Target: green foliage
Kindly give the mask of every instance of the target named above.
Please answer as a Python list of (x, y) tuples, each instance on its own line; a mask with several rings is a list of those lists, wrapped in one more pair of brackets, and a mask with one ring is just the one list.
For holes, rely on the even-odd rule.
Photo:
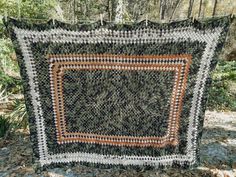
[(209, 95), (208, 108), (212, 110), (212, 109), (219, 110), (229, 110), (236, 111), (236, 95), (235, 91), (236, 89), (234, 84), (232, 83), (236, 83), (236, 62), (234, 61), (231, 62), (221, 61), (218, 65), (215, 72), (213, 74), (213, 81), (212, 86), (210, 90)]
[[(2, 20), (0, 19), (0, 98), (0, 102), (8, 101), (8, 97), (14, 94), (22, 93), (22, 85), (19, 72), (19, 69), (13, 47), (12, 43), (8, 37)], [(55, 12), (54, 8), (57, 3), (56, 0), (18, 0), (2, 0), (0, 3), (0, 18), (2, 17), (7, 13), (8, 16), (15, 18), (27, 18), (28, 20), (43, 19), (47, 20), (52, 17)], [(10, 114), (7, 113), (0, 117), (0, 136), (4, 136), (6, 132), (13, 131), (17, 129), (22, 128), (26, 129), (28, 124), (27, 121), (27, 115), (25, 105), (23, 100), (16, 100), (13, 102), (12, 111)]]
[(22, 91), (22, 87), (21, 80), (14, 78), (8, 75), (1, 71), (0, 72), (0, 91), (4, 90), (8, 93), (10, 94), (14, 94), (21, 93)]
[(48, 19), (52, 13), (53, 7), (55, 6), (56, 2), (56, 0), (2, 0), (4, 1), (0, 1), (0, 14), (4, 15), (6, 11), (9, 16), (17, 18), (22, 17), (27, 18), (31, 18)]
[(0, 40), (0, 93), (2, 90), (6, 90), (7, 93), (17, 93), (21, 92), (21, 81), (19, 75), (19, 68), (16, 61), (12, 44), (9, 39), (3, 38), (1, 39)]
[(14, 130), (17, 129), (21, 128), (26, 129), (28, 125), (26, 108), (23, 100), (17, 100), (17, 99), (14, 101), (13, 110), (9, 115), (9, 118), (12, 125), (13, 125), (12, 127)]
[(9, 69), (10, 67), (11, 71), (18, 72), (19, 72), (19, 70), (14, 53), (14, 51), (12, 43), (9, 38), (1, 38), (0, 41), (0, 68), (5, 72), (7, 72)]
[(0, 115), (0, 137), (6, 136), (4, 137), (6, 137), (11, 133), (18, 129), (22, 129), (26, 130), (28, 127), (28, 118), (25, 105), (23, 100), (18, 100), (16, 99), (13, 104), (13, 109), (11, 113), (9, 114), (5, 114), (4, 116)]
[(225, 80), (229, 80), (236, 81), (236, 61), (226, 62), (228, 61), (221, 61), (218, 65), (218, 66), (213, 76), (213, 78), (217, 80), (217, 79), (222, 80), (222, 79)]
[(9, 120), (5, 117), (1, 115), (0, 116), (0, 138), (5, 136), (10, 127), (11, 124), (10, 124)]

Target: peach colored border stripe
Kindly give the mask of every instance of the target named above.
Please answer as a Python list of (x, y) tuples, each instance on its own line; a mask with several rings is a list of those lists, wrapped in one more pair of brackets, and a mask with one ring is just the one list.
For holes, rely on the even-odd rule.
[[(65, 139), (69, 139), (71, 138), (67, 138)], [(94, 64), (97, 65), (97, 63)], [(145, 66), (147, 65), (142, 65)], [(64, 64), (64, 63), (63, 62), (63, 64)], [(68, 62), (68, 64), (69, 64), (69, 63)], [(63, 137), (63, 139), (64, 139), (64, 138)], [(104, 141), (103, 142), (104, 144)]]
[[(178, 64), (132, 64), (134, 63), (130, 64), (119, 63), (111, 64), (111, 62), (60, 62), (56, 64), (55, 63), (54, 71), (55, 71), (55, 68), (58, 69), (59, 63), (63, 63), (63, 65), (73, 65), (76, 63), (76, 65), (80, 64), (85, 65), (96, 65), (94, 66), (101, 65), (107, 65), (111, 66), (118, 65), (134, 67), (138, 66), (141, 67), (153, 67), (157, 66), (160, 67), (160, 65), (163, 67), (173, 66), (180, 65)], [(80, 141), (87, 142), (94, 142), (106, 144), (108, 143), (111, 144), (122, 145), (146, 146), (155, 145), (155, 147), (160, 147), (163, 145), (155, 143), (131, 142), (115, 142), (113, 143), (109, 141), (105, 140), (101, 140), (89, 138), (90, 139), (86, 138), (84, 139), (80, 139)], [(149, 137), (141, 137), (111, 136), (107, 136), (91, 134), (90, 135), (98, 137), (104, 137), (104, 139), (110, 139), (107, 137), (113, 137), (117, 139), (121, 139), (125, 138), (133, 140), (135, 139), (139, 139), (146, 140), (144, 139), (152, 140), (157, 139), (162, 140), (160, 139), (165, 137), (153, 137), (155, 138)], [(161, 59), (165, 58), (174, 60), (172, 59), (183, 57), (187, 58), (188, 64), (191, 58), (191, 55), (171, 55), (171, 56), (176, 58), (170, 58), (170, 56), (150, 56), (151, 57), (156, 59), (160, 58)], [(59, 137), (58, 141), (73, 141), (76, 139), (72, 138), (63, 138), (62, 136), (60, 124), (60, 120), (57, 119), (57, 122), (59, 131)], [(189, 69), (185, 69), (184, 79), (183, 84), (184, 82), (184, 87), (182, 87), (181, 96), (180, 100), (181, 102), (184, 93), (187, 77), (186, 73)], [(165, 141), (161, 144), (171, 144), (175, 145), (179, 142), (175, 139), (175, 140), (168, 143), (168, 142)], [(148, 58), (149, 56), (132, 56), (132, 58)], [(74, 56), (78, 57), (78, 55), (64, 55), (62, 56), (60, 55), (59, 57), (71, 57), (71, 56), (76, 57)], [(177, 120), (178, 121), (181, 108), (179, 107), (178, 111)], [(55, 83), (55, 79), (54, 81), (55, 89), (55, 93), (57, 93), (57, 86)], [(57, 55), (49, 55), (49, 57), (53, 57), (58, 58), (58, 57)], [(118, 56), (120, 57), (131, 58), (131, 56), (127, 56), (121, 55), (123, 56)], [(178, 75), (178, 82), (176, 85), (178, 86), (180, 76), (180, 72)], [(178, 127), (174, 130), (176, 130), (174, 134), (175, 135), (177, 135)], [(84, 133), (79, 133), (81, 135), (88, 136), (88, 134)], [(111, 57), (116, 57), (118, 58), (116, 54), (116, 56), (110, 55), (105, 55)], [(93, 57), (98, 55), (87, 55), (87, 58), (88, 56)], [(81, 57), (85, 57), (86, 55), (79, 55)], [(174, 95), (174, 99), (176, 99), (176, 92)], [(55, 72), (52, 72), (54, 73), (54, 79), (55, 77)], [(178, 66), (179, 69), (182, 66)], [(59, 110), (57, 114), (58, 116), (59, 114)], [(63, 119), (63, 124), (65, 123)], [(102, 68), (98, 68), (96, 69), (100, 69)], [(72, 133), (68, 133), (71, 134), (72, 136)], [(66, 134), (68, 134), (67, 131)], [(188, 66), (189, 68), (189, 63)]]

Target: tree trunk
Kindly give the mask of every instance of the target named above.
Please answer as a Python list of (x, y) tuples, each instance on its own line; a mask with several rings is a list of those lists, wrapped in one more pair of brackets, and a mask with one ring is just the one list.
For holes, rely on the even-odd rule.
[(162, 0), (160, 0), (159, 3), (159, 18), (162, 19), (162, 14), (161, 16), (162, 12)]
[(111, 1), (109, 0), (107, 0), (107, 8), (106, 8), (108, 16), (109, 21), (111, 21)]
[(160, 0), (160, 18), (162, 21), (165, 17), (166, 7), (166, 0)]
[(202, 6), (202, 18), (206, 17), (205, 16), (206, 6), (206, 1), (204, 0), (204, 2)]
[(115, 7), (116, 9), (115, 4), (116, 6), (115, 0), (111, 0), (111, 5), (110, 3), (111, 9), (111, 20), (112, 22), (115, 18)]
[(172, 13), (173, 10), (176, 2), (177, 1), (179, 0), (166, 0), (166, 5), (165, 14), (165, 18), (169, 18), (168, 19), (171, 17)]
[(190, 0), (189, 3), (188, 14), (187, 18), (188, 17), (189, 19), (192, 13), (193, 6), (194, 0)]
[(173, 6), (173, 10), (169, 20), (171, 21), (172, 20), (175, 13), (181, 1), (182, 0), (177, 0), (177, 1), (174, 7)]
[(64, 11), (62, 9), (59, 3), (54, 7), (55, 9), (56, 14), (55, 14), (58, 18), (59, 19), (62, 21), (65, 21), (64, 15)]
[(201, 15), (202, 7), (202, 1), (204, 0), (200, 0), (199, 9), (198, 13), (198, 17), (202, 16)]
[(73, 22), (75, 25), (76, 21), (76, 11), (75, 13), (76, 5), (76, 0), (74, 0), (73, 3)]
[(219, 1), (215, 0), (213, 8), (212, 16), (214, 17), (216, 13), (217, 3)]

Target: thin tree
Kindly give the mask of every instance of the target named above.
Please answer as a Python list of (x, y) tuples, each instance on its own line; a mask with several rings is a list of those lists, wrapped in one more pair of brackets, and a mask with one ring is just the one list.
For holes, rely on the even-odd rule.
[(160, 12), (159, 10), (160, 15), (160, 19), (163, 20), (165, 18), (166, 6), (166, 0), (160, 0)]
[(171, 21), (172, 20), (175, 13), (181, 1), (182, 0), (177, 0), (175, 4), (173, 4), (173, 9), (172, 7), (173, 11), (172, 12), (169, 20)]
[(202, 6), (202, 13), (201, 17), (204, 18), (205, 16), (206, 10), (206, 6), (207, 2), (204, 0)]
[(110, 22), (111, 20), (111, 15), (110, 4), (110, 0), (107, 0), (106, 10), (108, 14), (108, 18)]
[(165, 14), (166, 18), (170, 19), (170, 18), (172, 15), (173, 11), (175, 8), (175, 7), (179, 0), (167, 0), (166, 3), (166, 10)]
[(201, 15), (202, 8), (203, 2), (203, 0), (200, 0), (199, 9), (198, 13), (198, 17), (202, 16)]
[(76, 21), (76, 0), (74, 0), (73, 3), (73, 22), (75, 25)]
[(116, 6), (115, 0), (111, 0), (111, 20), (114, 20), (115, 16), (115, 4)]
[(194, 2), (194, 0), (189, 0), (189, 5), (187, 18), (188, 17), (189, 19), (192, 13), (193, 6)]
[(106, 10), (107, 12), (109, 21), (110, 21), (114, 20), (115, 14), (115, 0), (107, 0)]
[(216, 0), (214, 2), (213, 10), (212, 15), (213, 16), (215, 16), (216, 12), (217, 5), (218, 1)]

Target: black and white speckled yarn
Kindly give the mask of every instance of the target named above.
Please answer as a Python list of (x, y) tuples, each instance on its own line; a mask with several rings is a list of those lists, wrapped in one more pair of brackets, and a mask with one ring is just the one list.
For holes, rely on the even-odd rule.
[[(103, 27), (99, 23), (70, 25), (58, 22), (53, 25), (52, 21), (45, 24), (29, 24), (25, 22), (19, 22), (11, 19), (5, 22), (14, 44), (21, 71), (29, 119), (31, 136), (35, 157), (39, 159), (41, 165), (70, 162), (87, 162), (103, 164), (130, 165), (171, 166), (179, 165), (183, 166), (196, 164), (198, 156), (197, 152), (200, 139), (207, 96), (207, 89), (210, 84), (209, 74), (214, 68), (217, 62), (217, 58), (222, 47), (231, 21), (230, 17), (226, 17), (202, 22), (188, 20), (166, 24), (161, 24), (149, 22), (147, 27), (145, 22), (130, 25), (116, 25), (104, 22)], [(186, 84), (186, 90), (182, 100), (182, 108), (180, 116), (178, 134), (178, 144), (161, 147), (116, 146), (96, 143), (74, 142), (58, 144), (57, 137), (57, 128), (54, 122), (55, 116), (55, 110), (53, 106), (52, 87), (50, 80), (50, 63), (47, 55), (82, 54), (104, 54), (134, 56), (156, 55), (156, 56), (188, 54), (192, 57)], [(166, 133), (171, 93), (169, 92), (173, 87), (173, 74), (169, 72), (139, 70), (135, 71), (99, 70), (85, 70), (81, 71), (67, 70), (63, 78), (63, 94), (65, 102), (65, 112), (68, 132), (79, 132), (97, 133), (127, 136), (160, 136)]]

